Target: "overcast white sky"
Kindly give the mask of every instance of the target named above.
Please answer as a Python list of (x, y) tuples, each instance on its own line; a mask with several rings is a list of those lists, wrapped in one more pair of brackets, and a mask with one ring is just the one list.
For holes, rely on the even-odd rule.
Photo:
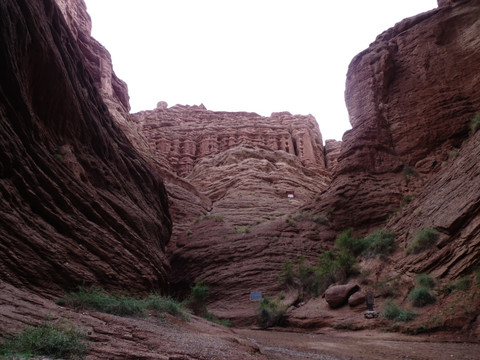
[(197, 105), (203, 103), (209, 110), (224, 111), (249, 111), (268, 116), (273, 112), (288, 111), (294, 114), (313, 114), (317, 120), (324, 139), (334, 138), (340, 140), (344, 131), (350, 128), (344, 101), (345, 78), (348, 66), (353, 57), (375, 40), (376, 36), (402, 19), (435, 8), (437, 0), (408, 0), (398, 1), (376, 0), (329, 0), (85, 0), (93, 22), (93, 36), (111, 52), (115, 73), (128, 84), (132, 112), (155, 108), (158, 101), (164, 100), (171, 106), (176, 104)]

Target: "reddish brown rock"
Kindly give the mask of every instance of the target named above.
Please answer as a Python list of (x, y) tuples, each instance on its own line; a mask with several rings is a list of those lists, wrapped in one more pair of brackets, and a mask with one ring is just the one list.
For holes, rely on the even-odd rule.
[(274, 113), (269, 117), (263, 117), (254, 113), (240, 112), (216, 112), (207, 110), (203, 105), (197, 106), (185, 106), (177, 105), (167, 109), (165, 104), (161, 104), (157, 109), (150, 111), (144, 111), (134, 115), (134, 121), (141, 123), (143, 131), (156, 155), (161, 158), (167, 158), (170, 168), (180, 176), (187, 176), (202, 158), (218, 154), (237, 146), (247, 146), (273, 151), (283, 151), (297, 157), (305, 168), (326, 173), (322, 138), (315, 119), (311, 116), (292, 115), (288, 112)]
[(0, 61), (3, 76), (0, 85), (0, 139), (0, 239), (0, 278), (5, 281), (44, 294), (58, 293), (81, 284), (98, 284), (111, 288), (128, 288), (133, 291), (167, 290), (169, 266), (164, 251), (169, 238), (171, 224), (168, 213), (166, 192), (160, 180), (127, 139), (112, 118), (98, 90), (78, 39), (82, 35), (73, 33), (53, 0), (37, 1), (7, 0), (0, 3)]
[(348, 304), (353, 307), (353, 306), (357, 306), (363, 304), (365, 304), (365, 292), (363, 291), (358, 291), (349, 296), (348, 300)]
[(361, 288), (356, 284), (347, 284), (345, 285), (333, 285), (328, 288), (325, 292), (325, 299), (329, 306), (334, 309), (346, 304), (349, 298), (353, 293), (357, 292)]
[[(451, 149), (459, 147), (468, 134), (470, 120), (480, 108), (480, 91), (476, 84), (476, 75), (480, 69), (477, 20), (480, 8), (476, 2), (471, 1), (436, 9), (402, 21), (380, 35), (368, 48), (353, 59), (348, 70), (345, 97), (352, 127), (343, 137), (341, 152), (330, 189), (324, 198), (331, 198), (325, 208), (332, 213), (336, 227), (341, 228), (353, 227), (366, 230), (379, 225), (399, 207), (402, 196), (410, 192), (410, 186), (421, 185), (446, 160)], [(406, 186), (402, 171), (409, 168), (418, 169), (418, 177)]]

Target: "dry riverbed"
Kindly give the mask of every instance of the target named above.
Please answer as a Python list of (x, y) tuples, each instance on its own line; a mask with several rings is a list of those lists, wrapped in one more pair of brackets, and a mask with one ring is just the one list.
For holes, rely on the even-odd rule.
[(429, 359), (442, 360), (480, 360), (480, 343), (455, 342), (453, 336), (449, 339), (425, 335), (417, 336), (409, 336), (396, 333), (381, 333), (372, 331), (348, 332), (330, 330), (323, 333), (299, 333), (276, 331), (266, 331), (243, 329), (235, 329), (237, 333), (259, 346), (261, 353), (273, 360), (293, 360), (308, 359), (331, 360), (343, 360), (347, 359), (356, 360), (425, 360)]

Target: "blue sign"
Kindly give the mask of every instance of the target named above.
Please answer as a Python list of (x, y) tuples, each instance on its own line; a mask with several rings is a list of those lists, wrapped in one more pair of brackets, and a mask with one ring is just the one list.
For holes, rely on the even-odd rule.
[(250, 295), (250, 300), (253, 301), (258, 301), (262, 299), (262, 293), (261, 291), (257, 291), (255, 292), (251, 292)]

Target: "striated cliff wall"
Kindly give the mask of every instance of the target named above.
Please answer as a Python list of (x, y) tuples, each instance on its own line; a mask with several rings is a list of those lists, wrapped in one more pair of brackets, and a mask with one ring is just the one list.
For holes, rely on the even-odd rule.
[[(480, 108), (480, 93), (477, 75), (480, 69), (480, 53), (478, 43), (479, 26), (478, 17), (480, 9), (476, 1), (464, 1), (456, 5), (449, 4), (429, 12), (402, 21), (380, 35), (368, 48), (353, 59), (348, 70), (345, 97), (352, 127), (344, 136), (335, 175), (328, 195), (331, 199), (328, 209), (333, 213), (337, 228), (355, 227), (367, 229), (380, 224), (399, 207), (402, 196), (414, 192), (447, 160), (451, 151), (459, 148), (469, 132), (469, 123), (473, 116)], [(409, 172), (421, 175), (404, 180)]]
[(198, 162), (205, 157), (218, 154), (236, 146), (249, 146), (272, 151), (280, 150), (298, 157), (304, 167), (327, 175), (322, 137), (316, 121), (312, 116), (293, 115), (287, 112), (274, 113), (269, 117), (263, 117), (254, 113), (240, 112), (218, 112), (207, 110), (203, 105), (197, 106), (184, 106), (178, 105), (168, 108), (166, 102), (160, 102), (156, 110), (139, 112), (133, 116), (133, 120), (139, 123), (145, 136), (158, 157), (165, 158), (172, 170), (182, 177), (187, 176)]
[(167, 288), (168, 263), (164, 252), (170, 236), (171, 222), (168, 214), (166, 190), (160, 180), (131, 144), (113, 119), (103, 99), (100, 83), (112, 83), (110, 94), (116, 103), (128, 108), (127, 98), (122, 97), (124, 86), (113, 77), (100, 82), (99, 71), (92, 64), (102, 57), (90, 58), (84, 46), (90, 41), (82, 30), (71, 30), (90, 24), (82, 2), (59, 2), (60, 7), (52, 0), (37, 1), (7, 0), (0, 3), (0, 64), (2, 71), (0, 86), (0, 239), (0, 280), (44, 294), (55, 294), (81, 284), (100, 284), (106, 287), (145, 291)]

